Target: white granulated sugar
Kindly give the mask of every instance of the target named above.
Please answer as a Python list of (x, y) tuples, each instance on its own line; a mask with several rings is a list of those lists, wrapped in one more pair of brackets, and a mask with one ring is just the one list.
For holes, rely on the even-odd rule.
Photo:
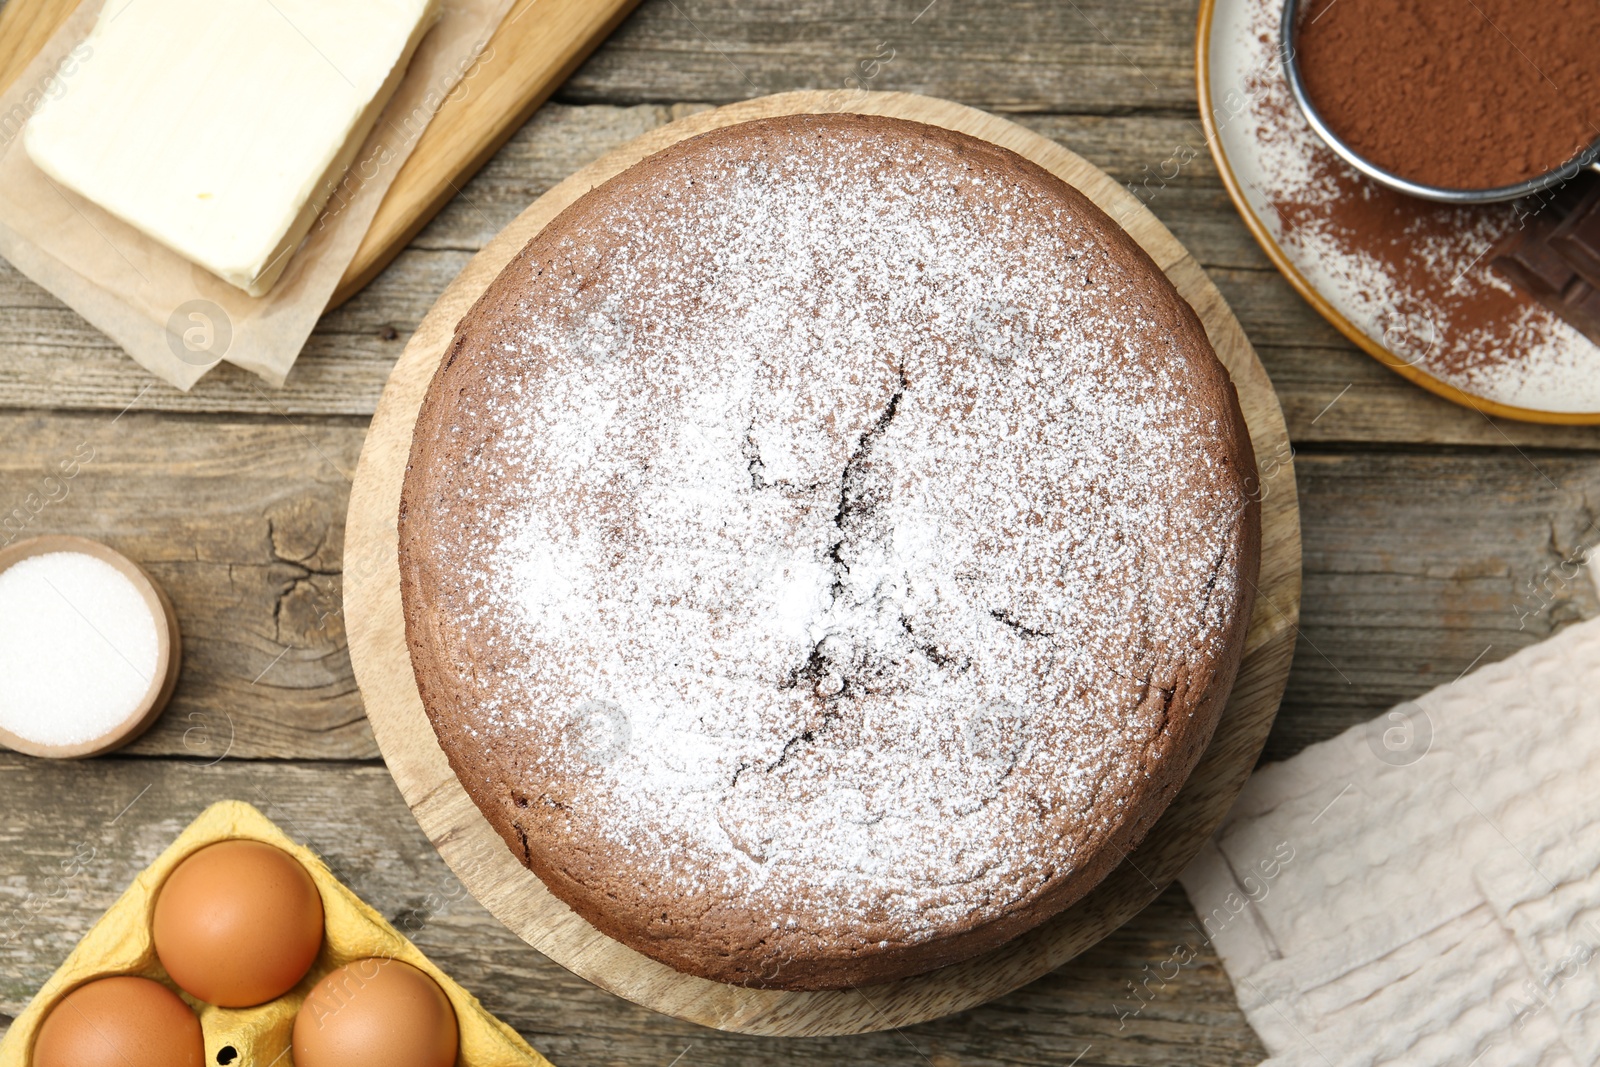
[(1339, 161), (1316, 136), (1295, 105), (1278, 60), (1278, 30), (1282, 0), (1243, 0), (1218, 6), (1214, 31), (1212, 88), (1220, 145), (1252, 208), (1292, 265), (1336, 310), (1374, 342), (1433, 377), (1470, 394), (1499, 403), (1552, 412), (1600, 412), (1600, 346), (1514, 288), (1491, 268), (1495, 243), (1525, 224), (1524, 213), (1542, 210), (1538, 202), (1458, 208), (1427, 204), (1384, 192)]
[(0, 727), (36, 745), (73, 746), (101, 738), (125, 722), (137, 709), (156, 671), (159, 653), (157, 624), (136, 586), (113, 566), (95, 557), (79, 552), (54, 552), (27, 558), (0, 572)]
[(467, 732), (502, 769), (521, 808), (560, 807), (583, 851), (625, 859), (642, 898), (727, 901), (826, 933), (904, 942), (1010, 910), (1113, 831), (1165, 722), (1164, 686), (1201, 684), (1234, 625), (1243, 503), (1236, 472), (1220, 461), (1221, 431), (1167, 327), (1148, 317), (1143, 274), (1108, 256), (1099, 236), (1030, 186), (960, 173), (947, 148), (895, 146), (894, 164), (848, 141), (753, 159), (729, 148), (657, 176), (652, 196), (612, 202), (603, 218), (518, 276), (538, 294), (481, 335), (480, 377), (462, 391), (426, 515), (441, 643)]

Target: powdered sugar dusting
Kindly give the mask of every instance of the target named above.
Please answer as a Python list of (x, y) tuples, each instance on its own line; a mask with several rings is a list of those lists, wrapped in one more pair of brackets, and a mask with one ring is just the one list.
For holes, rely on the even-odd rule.
[(937, 140), (852, 138), (822, 123), (772, 150), (772, 132), (703, 143), (636, 189), (623, 177), (536, 255), (513, 264), (522, 298), (473, 332), (453, 374), (448, 434), (431, 458), (426, 514), (426, 573), (460, 724), (500, 770), (519, 820), (554, 841), (574, 882), (599, 881), (618, 915), (694, 914), (709, 928), (730, 912), (770, 918), (772, 945), (804, 933), (861, 945), (914, 942), (1002, 915), (1072, 870), (1119, 825), (1165, 754), (1169, 710), (1192, 698), (1237, 633), (1244, 498), (1215, 394), (1201, 389), (1172, 305), (1149, 296), (1147, 275), (1044, 189)]

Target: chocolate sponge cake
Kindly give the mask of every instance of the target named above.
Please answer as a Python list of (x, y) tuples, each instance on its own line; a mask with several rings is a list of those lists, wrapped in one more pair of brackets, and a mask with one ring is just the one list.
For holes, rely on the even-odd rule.
[(873, 116), (801, 115), (730, 126), (663, 150), (581, 197), (526, 246), (461, 322), (415, 426), (398, 527), (403, 601), (415, 678), (439, 740), (461, 782), (513, 852), (560, 898), (604, 933), (681, 971), (718, 981), (787, 989), (836, 988), (899, 978), (969, 957), (1024, 933), (1083, 896), (1135, 846), (1183, 784), (1213, 732), (1240, 662), (1260, 553), (1254, 460), (1234, 389), (1194, 313), (1145, 253), (1082, 194), (1003, 148), (940, 128)]

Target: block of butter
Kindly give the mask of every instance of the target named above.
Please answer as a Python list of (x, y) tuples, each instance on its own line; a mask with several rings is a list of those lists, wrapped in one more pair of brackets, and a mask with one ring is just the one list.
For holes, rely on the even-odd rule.
[(86, 42), (90, 55), (28, 123), (23, 136), (27, 153), (44, 174), (219, 277), (256, 297), (270, 290), (348, 169), (437, 14), (438, 0), (108, 0)]

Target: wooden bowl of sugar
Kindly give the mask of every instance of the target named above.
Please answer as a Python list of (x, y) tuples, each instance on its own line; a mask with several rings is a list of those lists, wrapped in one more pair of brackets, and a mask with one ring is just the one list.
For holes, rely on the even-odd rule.
[(0, 744), (29, 755), (70, 760), (102, 754), (124, 746), (142, 735), (160, 714), (174, 690), (181, 657), (181, 641), (173, 608), (164, 593), (137, 564), (103, 544), (80, 537), (50, 534), (0, 549)]

